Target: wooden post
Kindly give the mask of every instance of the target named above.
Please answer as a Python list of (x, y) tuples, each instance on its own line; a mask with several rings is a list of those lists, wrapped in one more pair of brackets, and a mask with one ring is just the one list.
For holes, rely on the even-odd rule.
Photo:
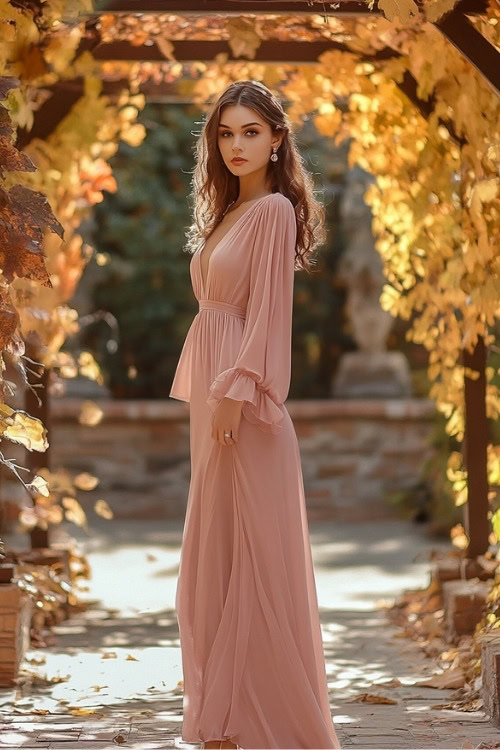
[(487, 460), (488, 426), (486, 415), (486, 351), (483, 337), (478, 337), (478, 341), (472, 353), (466, 350), (463, 351), (463, 365), (479, 372), (479, 377), (475, 380), (464, 376), (465, 417), (464, 456), (468, 479), (468, 500), (464, 507), (464, 523), (466, 532), (469, 538), (469, 545), (466, 551), (467, 558), (474, 558), (487, 551), (490, 526), (488, 515), (489, 508), (488, 499)]

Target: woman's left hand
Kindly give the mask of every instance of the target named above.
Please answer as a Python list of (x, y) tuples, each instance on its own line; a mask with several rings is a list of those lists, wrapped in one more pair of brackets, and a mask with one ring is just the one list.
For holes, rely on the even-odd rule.
[[(225, 397), (220, 402), (214, 412), (212, 420), (212, 437), (223, 445), (227, 446), (232, 445), (238, 442), (238, 434), (243, 402)], [(223, 433), (231, 433), (231, 437), (225, 437)]]

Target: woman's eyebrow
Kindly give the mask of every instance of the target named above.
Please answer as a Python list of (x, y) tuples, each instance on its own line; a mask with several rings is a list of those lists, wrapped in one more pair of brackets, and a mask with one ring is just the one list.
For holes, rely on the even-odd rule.
[[(242, 129), (247, 127), (251, 125), (258, 125), (260, 126), (261, 124), (257, 122), (251, 122), (241, 126)], [(230, 126), (225, 125), (222, 123), (220, 123), (218, 127), (220, 128), (223, 127), (230, 129), (231, 129)]]

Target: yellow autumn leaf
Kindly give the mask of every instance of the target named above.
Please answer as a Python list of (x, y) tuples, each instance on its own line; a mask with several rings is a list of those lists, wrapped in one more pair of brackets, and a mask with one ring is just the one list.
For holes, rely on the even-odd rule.
[(144, 94), (141, 93), (130, 96), (128, 100), (130, 104), (140, 110), (144, 109), (146, 102), (146, 98)]
[(13, 7), (8, 0), (0, 0), (0, 18), (2, 18), (3, 22), (0, 26), (0, 42), (4, 42), (13, 43), (16, 38), (16, 24), (23, 15), (21, 10)]
[(55, 471), (51, 471), (46, 467), (42, 467), (37, 473), (44, 478), (48, 483), (51, 492), (56, 493), (63, 493), (72, 494), (74, 491), (73, 481), (69, 471), (64, 469), (59, 469)]
[(154, 40), (158, 48), (162, 54), (164, 58), (169, 60), (174, 63), (176, 60), (174, 52), (175, 52), (175, 47), (169, 39), (164, 37), (160, 35), (156, 35)]
[(12, 420), (8, 421), (6, 420), (13, 414), (15, 410), (7, 405), (6, 403), (0, 401), (0, 420), (5, 420), (6, 424), (12, 424), (13, 422)]
[(56, 524), (61, 523), (64, 517), (63, 510), (59, 505), (53, 505), (46, 510), (46, 516), (48, 523), (52, 524)]
[(28, 485), (29, 489), (42, 495), (47, 498), (50, 494), (48, 486), (48, 482), (40, 475), (36, 475), (30, 484)]
[(66, 510), (65, 515), (67, 520), (74, 523), (78, 526), (82, 527), (88, 530), (87, 520), (86, 515), (81, 505), (75, 498), (66, 496), (62, 498), (62, 504)]
[(82, 472), (74, 477), (73, 481), (75, 486), (79, 489), (87, 491), (90, 491), (96, 488), (99, 483), (99, 479), (92, 475), (87, 472)]
[(500, 178), (493, 178), (495, 179), (482, 180), (477, 183), (472, 190), (470, 199), (468, 205), (471, 205), (474, 196), (477, 195), (482, 204), (483, 203), (489, 202), (496, 198), (499, 192), (500, 182)]
[(95, 512), (99, 515), (107, 519), (112, 519), (114, 514), (107, 502), (101, 499), (95, 503), (94, 508)]
[(11, 441), (25, 446), (30, 451), (35, 450), (41, 452), (46, 451), (49, 445), (47, 438), (47, 431), (41, 420), (31, 416), (24, 411), (18, 410), (9, 417), (9, 424), (5, 424), (4, 420), (0, 420), (0, 432)]
[(146, 135), (146, 131), (144, 125), (141, 123), (136, 123), (128, 127), (123, 128), (120, 135), (121, 139), (130, 145), (136, 147), (140, 145), (144, 139)]
[(58, 35), (49, 36), (47, 43), (43, 46), (43, 57), (59, 75), (64, 73), (71, 63), (82, 37), (82, 30), (80, 26), (76, 26)]
[(75, 363), (70, 363), (61, 366), (59, 371), (62, 377), (69, 379), (77, 377), (78, 373), (78, 369)]
[(453, 470), (459, 470), (462, 465), (462, 454), (457, 451), (452, 451), (448, 459), (448, 467)]
[(250, 18), (239, 16), (228, 19), (226, 26), (226, 31), (229, 35), (228, 43), (235, 58), (240, 57), (245, 57), (252, 60), (255, 59), (256, 53), (262, 42), (262, 38), (258, 30), (258, 26), (259, 20), (255, 18)]
[(453, 9), (459, 0), (424, 0), (423, 6), (426, 19), (433, 23), (437, 21), (446, 13)]
[(25, 507), (20, 510), (18, 517), (18, 520), (22, 527), (24, 531), (30, 530), (37, 526), (39, 519), (37, 514), (35, 508), (31, 507)]
[(468, 545), (468, 539), (463, 526), (460, 522), (451, 528), (450, 533), (450, 537), (453, 545), (461, 549), (465, 549)]
[(80, 352), (78, 359), (78, 363), (80, 367), (80, 373), (91, 380), (99, 382), (102, 382), (101, 377), (101, 372), (98, 364), (91, 353), (87, 351)]
[(82, 405), (79, 416), (79, 423), (88, 426), (96, 426), (101, 422), (104, 412), (95, 402), (89, 401), (85, 401)]

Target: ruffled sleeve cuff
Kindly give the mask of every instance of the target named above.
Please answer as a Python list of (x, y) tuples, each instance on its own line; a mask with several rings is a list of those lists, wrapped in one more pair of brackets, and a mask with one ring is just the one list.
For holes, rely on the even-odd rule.
[(244, 401), (242, 414), (248, 421), (258, 426), (262, 431), (274, 434), (279, 434), (283, 428), (284, 413), (270, 395), (256, 383), (257, 374), (247, 371), (237, 368), (230, 368), (220, 373), (210, 385), (207, 403), (214, 412), (223, 397)]

